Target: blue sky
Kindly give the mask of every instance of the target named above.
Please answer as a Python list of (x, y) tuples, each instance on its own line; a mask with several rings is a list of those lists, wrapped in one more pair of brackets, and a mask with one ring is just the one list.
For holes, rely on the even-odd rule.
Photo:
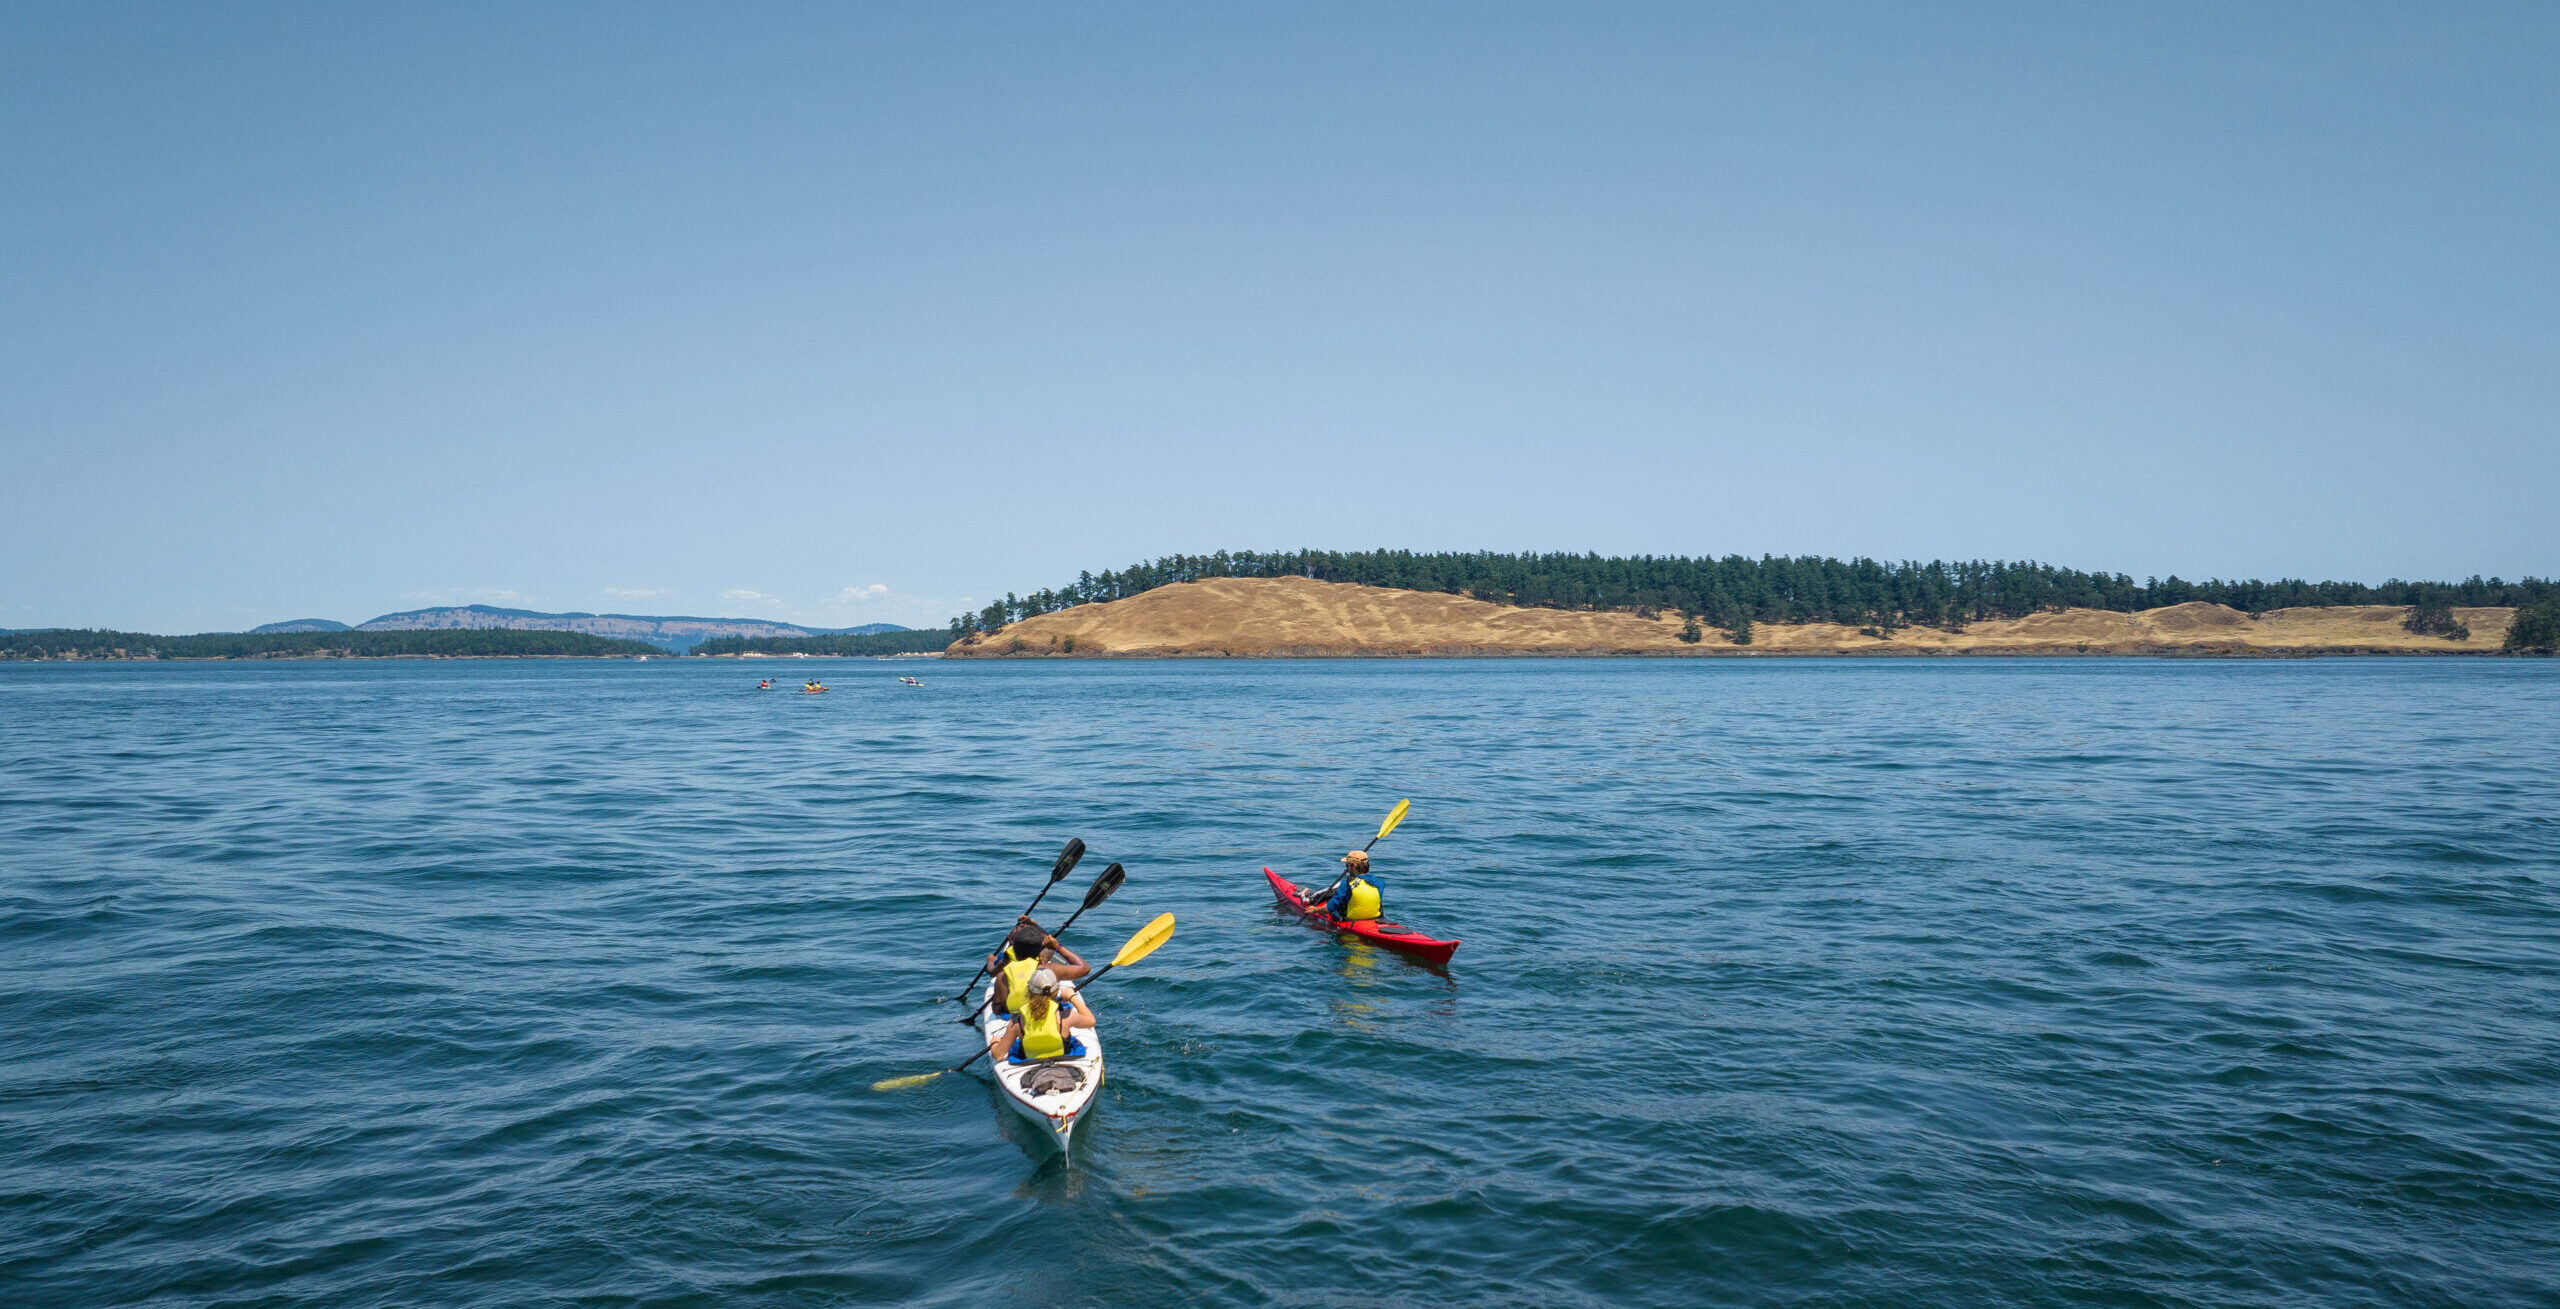
[(2560, 6), (915, 6), (15, 6), (0, 21), (0, 624), (195, 630), (472, 600), (532, 607), (932, 623), (966, 605), (1164, 552), (1305, 546), (2024, 558), (2143, 574), (2353, 577), (2560, 574), (2551, 502), (2560, 449)]

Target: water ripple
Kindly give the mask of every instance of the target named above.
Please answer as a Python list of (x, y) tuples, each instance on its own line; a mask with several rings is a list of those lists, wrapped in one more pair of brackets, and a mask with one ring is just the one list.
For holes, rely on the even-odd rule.
[[(1057, 1304), (2551, 1304), (2560, 1262), (2560, 665), (2521, 661), (1838, 661), (1777, 664), (1549, 660), (930, 667), (920, 692), (876, 662), (830, 664), (833, 696), (759, 695), (738, 665), (591, 663), (0, 667), (0, 1301), (33, 1304)], [(870, 1081), (954, 1062), (971, 1048), (948, 997), (1074, 833), (1131, 880), (1076, 933), (1097, 954), (1161, 910), (1182, 918), (1174, 944), (1098, 988), (1114, 1056), (1099, 1112), (1063, 1168), (969, 1076), (879, 1096)], [(1314, 934), (1267, 906), (1261, 865), (1313, 880), (1402, 794), (1415, 813), (1379, 853), (1396, 916), (1467, 939), (1446, 971)]]

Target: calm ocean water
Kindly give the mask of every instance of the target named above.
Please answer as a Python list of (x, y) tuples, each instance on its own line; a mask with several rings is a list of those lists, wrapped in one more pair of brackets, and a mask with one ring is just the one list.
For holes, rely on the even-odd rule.
[[(0, 666), (0, 1302), (15, 1305), (1058, 1304), (2553, 1305), (2560, 1299), (2560, 664), (2548, 661), (1533, 661), (967, 665), (908, 662)], [(947, 997), (1030, 896), (1068, 835), (1093, 847), (1057, 905), (1117, 858), (1130, 881), (1070, 939), (1101, 955), (1156, 912), (1179, 915), (1174, 942), (1095, 988), (1112, 1058), (1100, 1109), (1062, 1165), (972, 1075), (875, 1095), (874, 1079), (951, 1064), (972, 1048)], [(1467, 941), (1445, 973), (1331, 939), (1271, 911), (1260, 867), (1315, 881), (1403, 795), (1414, 815), (1377, 851), (1393, 917)], [(819, 671), (838, 691), (753, 693), (759, 674)]]

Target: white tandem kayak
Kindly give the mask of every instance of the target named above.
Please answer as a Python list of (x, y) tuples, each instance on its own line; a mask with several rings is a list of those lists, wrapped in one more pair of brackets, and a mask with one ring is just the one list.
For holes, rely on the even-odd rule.
[[(1062, 1153), (1067, 1151), (1075, 1128), (1083, 1121), (1103, 1081), (1103, 1053), (1097, 1030), (1083, 1029), (1070, 1033), (1083, 1051), (1066, 1057), (1043, 1061), (1016, 1062), (1001, 1054), (995, 1056), (994, 1077), (1008, 1105), (1053, 1140)], [(982, 1021), (983, 1041), (991, 1045), (1007, 1028), (1010, 1020), (997, 1016), (991, 1003)]]

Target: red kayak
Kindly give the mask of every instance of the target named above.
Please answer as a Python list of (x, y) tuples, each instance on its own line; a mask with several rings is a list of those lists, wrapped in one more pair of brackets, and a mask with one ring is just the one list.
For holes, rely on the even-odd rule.
[(1382, 947), (1417, 957), (1435, 965), (1445, 965), (1461, 943), (1457, 940), (1437, 940), (1394, 923), (1382, 921), (1347, 921), (1336, 919), (1323, 907), (1309, 905), (1299, 889), (1266, 867), (1265, 874), (1280, 905), (1299, 914), (1312, 925), (1355, 935)]

